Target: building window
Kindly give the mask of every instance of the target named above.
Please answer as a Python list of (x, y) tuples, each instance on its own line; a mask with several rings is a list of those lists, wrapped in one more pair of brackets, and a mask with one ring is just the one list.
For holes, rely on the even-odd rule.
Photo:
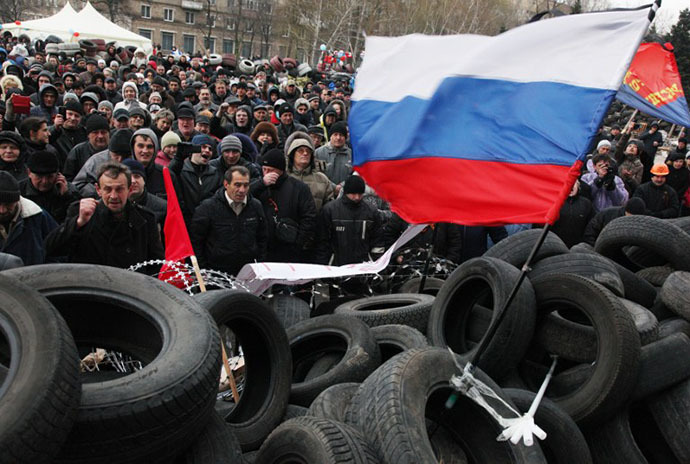
[(233, 0), (227, 0), (227, 7), (229, 8), (233, 8), (235, 5), (235, 1)]
[(141, 5), (141, 14), (142, 18), (150, 19), (151, 17), (151, 7), (148, 5)]
[(191, 35), (184, 35), (183, 38), (183, 46), (184, 52), (191, 54), (195, 53), (194, 52), (195, 46), (195, 36)]
[(165, 8), (164, 11), (164, 21), (170, 22), (174, 21), (174, 10), (169, 8)]
[(248, 22), (245, 27), (245, 32), (250, 33), (254, 32), (253, 31), (253, 23), (250, 23)]
[(205, 19), (207, 19), (206, 24), (214, 28), (216, 27), (216, 22), (215, 24), (216, 19), (216, 16), (214, 15), (210, 15)]
[(204, 43), (205, 49), (209, 51), (209, 53), (215, 53), (215, 38), (204, 37)]
[(195, 16), (194, 12), (185, 12), (185, 20), (186, 24), (194, 24), (195, 22)]
[(223, 42), (223, 53), (227, 53), (230, 54), (234, 53), (234, 40), (224, 39)]
[(174, 42), (174, 33), (170, 32), (161, 32), (161, 48), (165, 50), (171, 50)]
[(152, 39), (152, 30), (150, 29), (139, 29), (138, 32), (138, 34), (150, 40)]
[(251, 43), (249, 42), (243, 42), (242, 45), (242, 51), (241, 55), (245, 57), (250, 57), (251, 55)]
[(246, 5), (248, 9), (253, 10), (257, 10), (258, 8), (257, 2), (254, 0), (246, 0)]
[(209, 0), (209, 4), (213, 6), (216, 5), (216, 0)]
[(236, 23), (234, 19), (229, 19), (228, 17), (226, 28), (229, 30), (234, 31), (236, 26)]
[(270, 24), (266, 24), (261, 27), (262, 33), (266, 35), (270, 35), (272, 29)]

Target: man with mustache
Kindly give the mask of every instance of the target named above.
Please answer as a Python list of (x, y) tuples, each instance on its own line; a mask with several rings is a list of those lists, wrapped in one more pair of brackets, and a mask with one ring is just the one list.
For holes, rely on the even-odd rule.
[(163, 259), (164, 253), (155, 216), (151, 211), (131, 203), (128, 199), (131, 188), (131, 171), (125, 166), (113, 160), (100, 165), (97, 175), (97, 192), (101, 201), (91, 198), (85, 198), (72, 204), (68, 210), (66, 221), (46, 238), (46, 249), (48, 256), (66, 256), (69, 262), (99, 264), (123, 268), (127, 268), (134, 264), (148, 260)]

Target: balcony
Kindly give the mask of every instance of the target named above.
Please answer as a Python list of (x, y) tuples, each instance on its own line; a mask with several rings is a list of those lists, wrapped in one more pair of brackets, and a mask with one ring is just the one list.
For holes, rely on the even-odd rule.
[(198, 11), (202, 11), (204, 8), (204, 3), (195, 1), (187, 0), (182, 0), (181, 5), (182, 8), (185, 9)]

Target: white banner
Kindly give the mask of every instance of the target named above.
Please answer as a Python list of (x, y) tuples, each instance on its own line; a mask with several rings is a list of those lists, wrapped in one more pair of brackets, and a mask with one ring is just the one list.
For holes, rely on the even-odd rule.
[(294, 285), (306, 283), (313, 280), (378, 273), (387, 267), (394, 252), (416, 236), (428, 225), (419, 224), (410, 226), (398, 239), (380, 258), (373, 262), (369, 262), (339, 266), (297, 263), (283, 263), (267, 262), (248, 264), (241, 269), (237, 276), (237, 280), (241, 281), (254, 295), (259, 295), (275, 284)]

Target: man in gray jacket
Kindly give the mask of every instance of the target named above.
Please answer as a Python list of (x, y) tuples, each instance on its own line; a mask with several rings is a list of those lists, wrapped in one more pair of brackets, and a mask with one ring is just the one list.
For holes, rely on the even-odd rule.
[(348, 133), (347, 124), (343, 121), (338, 121), (331, 126), (330, 140), (328, 144), (317, 149), (315, 153), (316, 159), (326, 162), (326, 174), (331, 181), (337, 185), (336, 190), (336, 195), (338, 194), (342, 185), (352, 171), (352, 151), (346, 144)]
[(131, 147), (130, 142), (133, 132), (129, 129), (118, 129), (111, 136), (108, 148), (91, 156), (86, 162), (74, 179), (72, 184), (76, 187), (83, 198), (99, 198), (95, 187), (96, 181), (96, 175), (100, 166), (105, 162), (112, 161), (122, 162), (122, 160), (131, 156)]

